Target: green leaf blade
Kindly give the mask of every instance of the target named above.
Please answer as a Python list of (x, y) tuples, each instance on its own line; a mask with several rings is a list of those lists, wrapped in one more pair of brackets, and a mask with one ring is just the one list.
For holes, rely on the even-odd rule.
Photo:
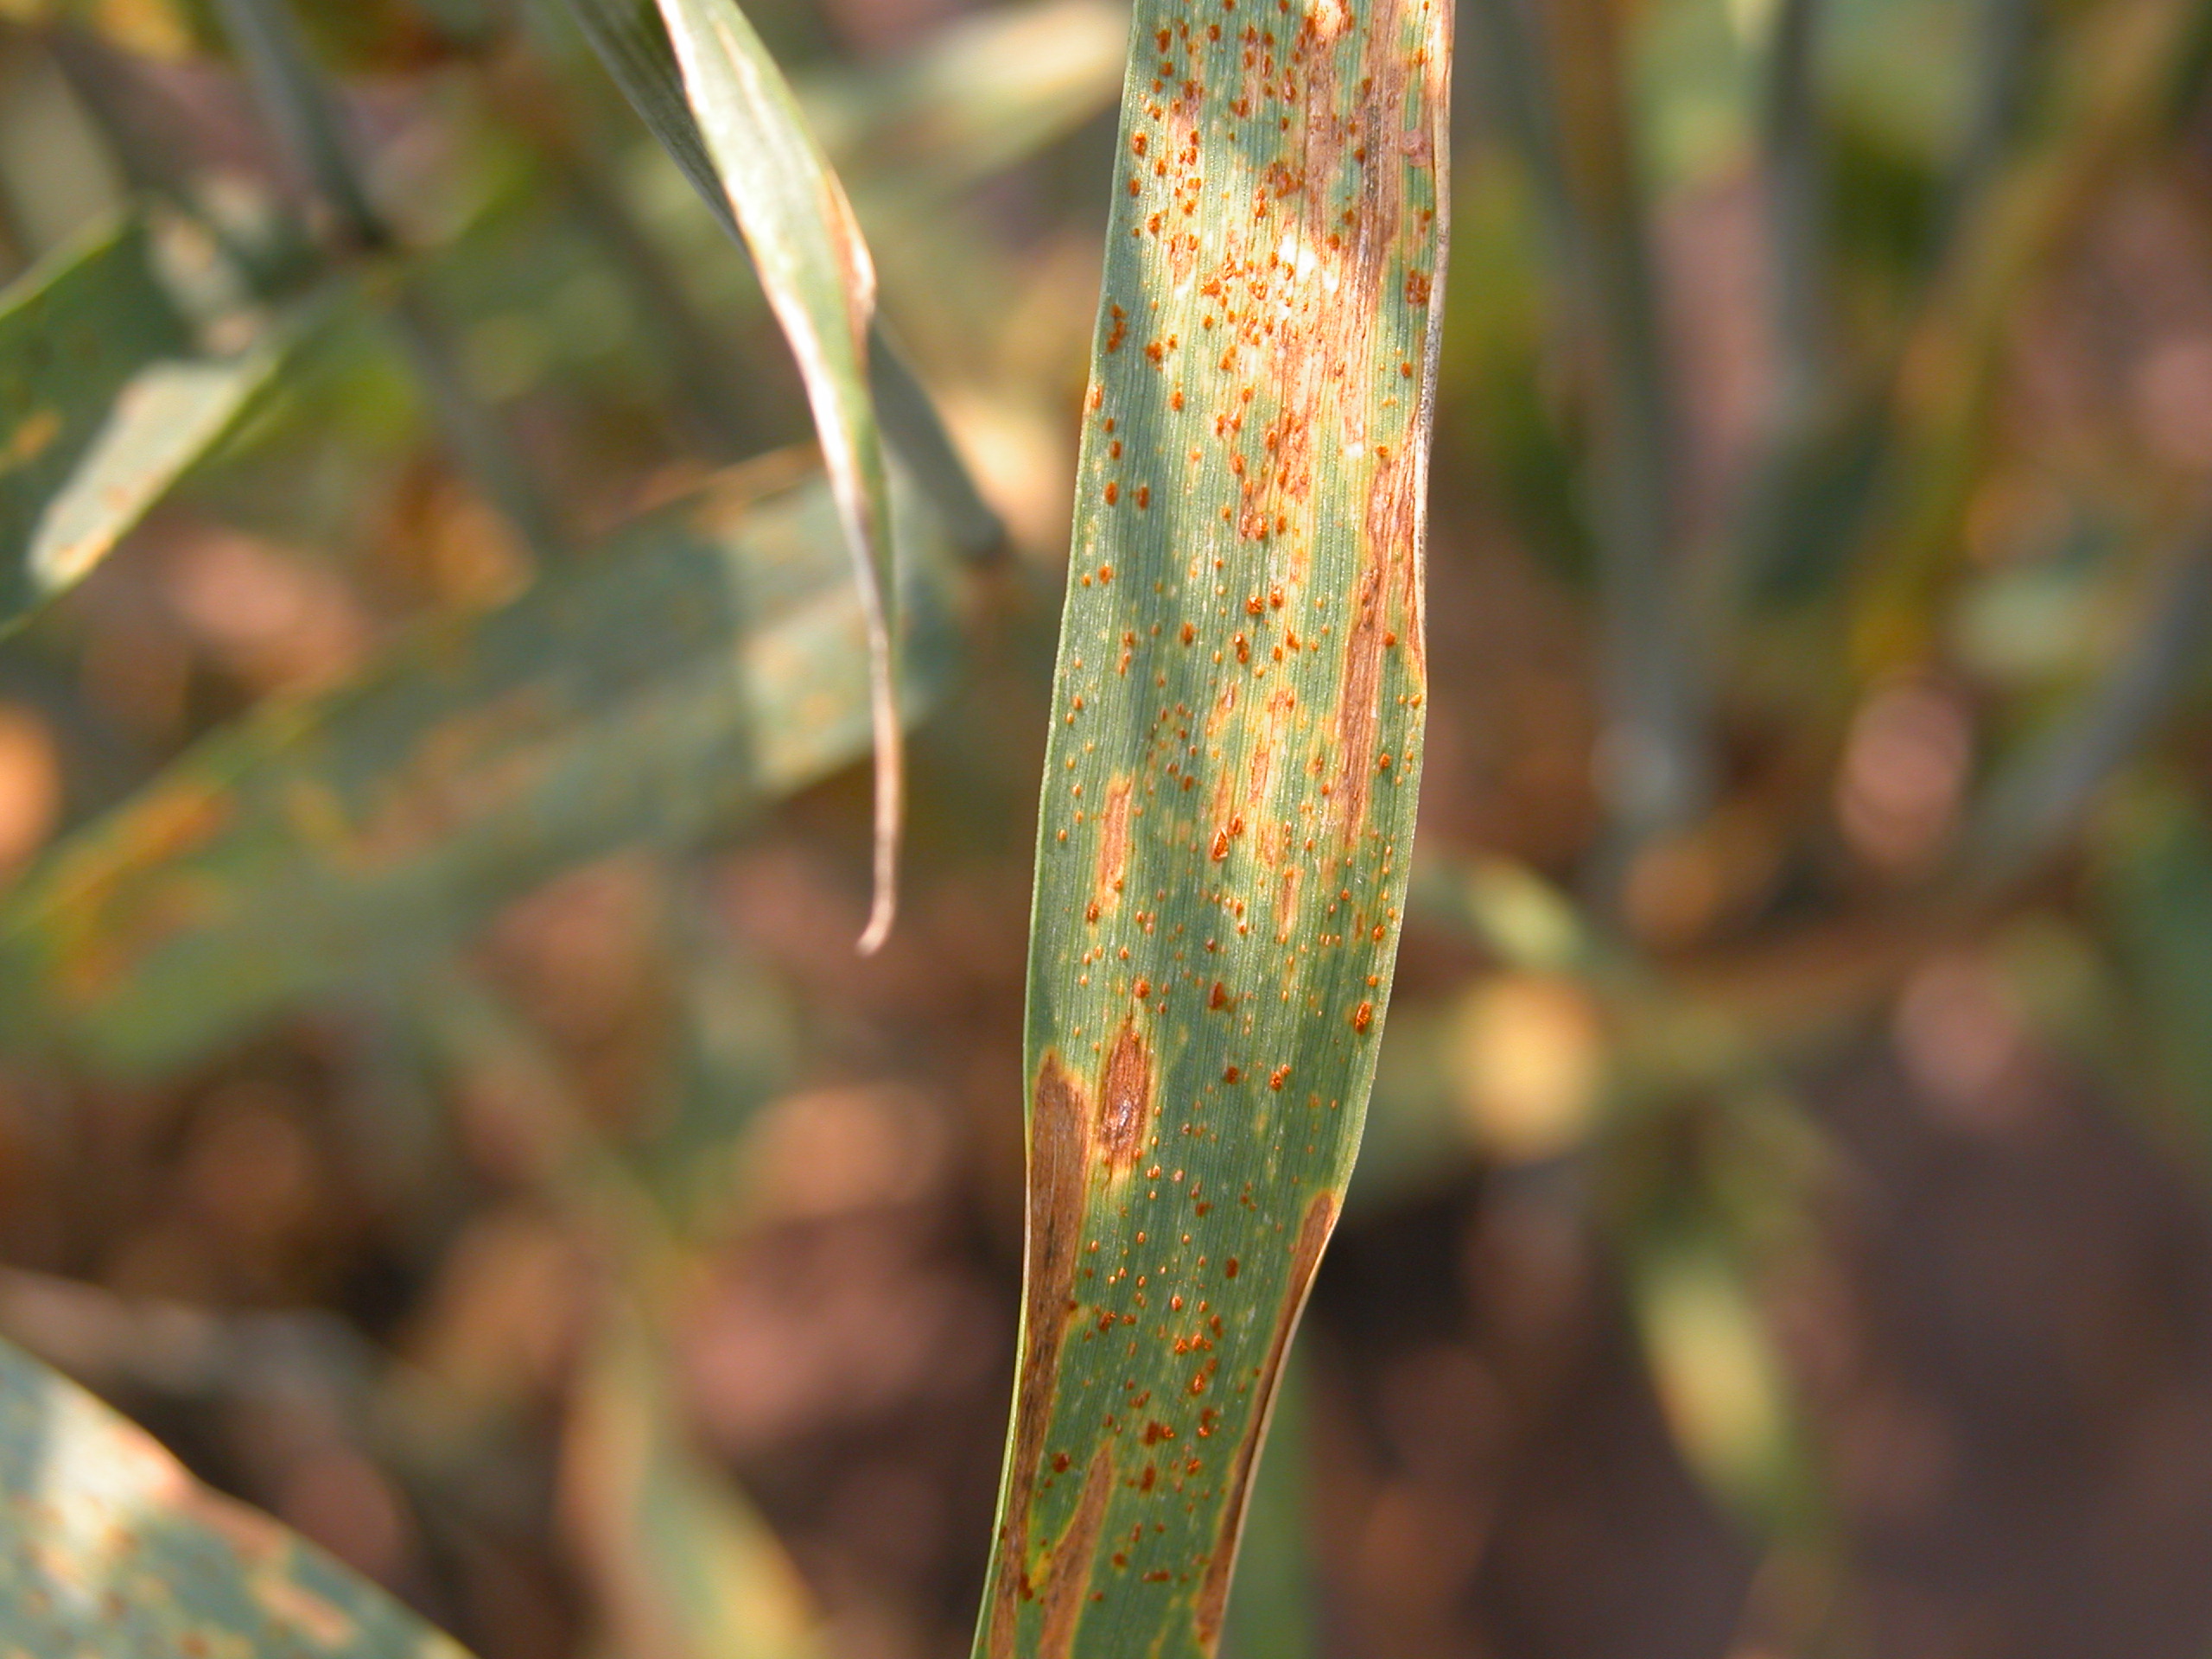
[(1040, 824), (1027, 1037), (1031, 1169), (1022, 1348), (995, 1554), (976, 1643), (979, 1656), (1211, 1653), (1273, 1389), (1350, 1173), (1370, 1084), (1403, 905), (1421, 747), (1423, 505), (1443, 260), (1449, 10), (1435, 0), (1382, 0), (1261, 10), (1140, 0), (1125, 94)]
[(0, 302), (0, 630), (11, 626), (82, 577), (178, 479), (228, 431), (251, 397), (268, 382), (279, 352), (266, 341), (228, 359), (196, 356), (187, 324), (156, 274), (143, 226), (128, 219), (100, 232), (24, 279)]
[[(726, 486), (660, 510), (492, 613), (445, 620), (397, 644), (342, 687), (309, 699), (271, 703), (181, 757), (135, 799), (66, 840), (0, 905), (0, 1032), (14, 1044), (60, 1046), (113, 1069), (145, 1071), (179, 1063), (285, 1007), (434, 959), (516, 896), (563, 868), (639, 840), (680, 846), (718, 832), (864, 753), (872, 728), (861, 616), (842, 569), (830, 490), (818, 474), (754, 501), (742, 469)], [(943, 556), (926, 513), (911, 509), (909, 709), (924, 707), (947, 658)]]

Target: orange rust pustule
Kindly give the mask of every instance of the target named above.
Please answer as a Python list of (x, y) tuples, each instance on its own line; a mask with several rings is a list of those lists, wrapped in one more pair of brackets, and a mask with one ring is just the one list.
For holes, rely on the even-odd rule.
[(1091, 1571), (1113, 1487), (1114, 1468), (1111, 1443), (1101, 1443), (1090, 1463), (1076, 1509), (1066, 1529), (1052, 1549), (1051, 1573), (1043, 1597), (1042, 1618), (1035, 1659), (1066, 1659), (1072, 1654), (1077, 1626), (1091, 1581)]
[(1133, 1020), (1125, 1020), (1109, 1052), (1101, 1082), (1095, 1139), (1097, 1160), (1108, 1171), (1117, 1173), (1134, 1166), (1141, 1154), (1150, 1125), (1153, 1093), (1152, 1054)]
[(1235, 1452), (1229, 1480), (1227, 1501), (1192, 1611), (1200, 1649), (1211, 1654), (1218, 1639), (1256, 1458), (1287, 1351), (1337, 1216), (1338, 1204), (1332, 1193), (1324, 1190), (1313, 1195), (1301, 1223), (1268, 1354), (1253, 1387), (1254, 1406), (1249, 1429)]
[(1015, 1650), (1016, 1617), (1025, 1577), (1031, 1510), (1052, 1416), (1059, 1361), (1074, 1287), (1090, 1158), (1090, 1103), (1077, 1082), (1050, 1052), (1039, 1069), (1033, 1095), (1025, 1234), (1024, 1346), (1015, 1408), (1015, 1430), (989, 1621), (988, 1651), (994, 1659), (1009, 1659)]

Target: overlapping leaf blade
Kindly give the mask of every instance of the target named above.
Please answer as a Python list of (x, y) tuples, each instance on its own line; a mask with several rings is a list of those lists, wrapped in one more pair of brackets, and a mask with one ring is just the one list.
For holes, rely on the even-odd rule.
[(350, 1572), (267, 1518), (204, 1490), (154, 1440), (73, 1385), (0, 1342), (0, 1636), (12, 1654), (101, 1654), (110, 1659), (147, 1659), (178, 1654), (231, 1655), (261, 1659), (466, 1659), (461, 1649)]
[(814, 131), (850, 180), (865, 214), (871, 202), (922, 212), (941, 210), (944, 197), (1016, 162), (1086, 120), (1112, 100), (1119, 87), (1126, 10), (1106, 0), (1031, 0), (1027, 4), (995, 6), (948, 23), (910, 54), (880, 66), (845, 69), (803, 79), (797, 87)]
[[(448, 620), (403, 642), (343, 688), (308, 701), (271, 703), (178, 760), (135, 800), (62, 843), (0, 906), (0, 1031), (10, 1044), (59, 1043), (125, 1068), (170, 1065), (302, 999), (403, 969), (461, 938), (499, 905), (565, 866), (638, 840), (676, 844), (717, 831), (864, 752), (870, 728), (861, 614), (841, 566), (830, 493), (818, 475), (754, 502), (742, 478), (646, 517), (594, 556), (550, 575), (513, 602), (481, 617)], [(919, 706), (944, 663), (943, 557), (925, 510), (903, 512), (910, 537), (910, 706)]]
[(197, 353), (188, 326), (154, 271), (144, 226), (131, 219), (103, 229), (0, 296), (0, 630), (10, 626), (83, 576), (175, 480), (229, 429), (277, 364), (282, 346), (272, 338), (229, 359)]
[(685, 171), (734, 224), (750, 251), (763, 289), (798, 361), (823, 448), (868, 631), (877, 770), (875, 901), (861, 946), (872, 951), (887, 935), (893, 914), (902, 784), (901, 750), (893, 667), (891, 506), (868, 367), (876, 289), (872, 263), (841, 185), (808, 131), (793, 93), (749, 22), (732, 0), (658, 0), (658, 10), (638, 0), (575, 0), (588, 36)]
[(1442, 258), (1450, 10), (1439, 0), (1331, 0), (1287, 10), (1140, 0), (1125, 94), (1042, 807), (1027, 1033), (1030, 1168), (1023, 1338), (996, 1548), (976, 1644), (980, 1656), (1195, 1655), (1213, 1650), (1271, 1394), (1357, 1151), (1403, 906), (1421, 743), (1423, 504)]

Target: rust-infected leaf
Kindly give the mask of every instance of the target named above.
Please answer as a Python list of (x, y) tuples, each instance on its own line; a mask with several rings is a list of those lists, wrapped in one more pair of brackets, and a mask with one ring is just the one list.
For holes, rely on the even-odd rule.
[[(637, 842), (676, 845), (721, 830), (866, 751), (870, 709), (859, 605), (841, 571), (835, 506), (819, 474), (756, 499), (745, 467), (718, 486), (656, 511), (496, 611), (442, 620), (402, 641), (330, 693), (266, 706), (181, 757), (137, 797), (62, 841), (0, 903), (0, 1040), (18, 1048), (51, 1045), (115, 1068), (143, 1071), (180, 1063), (280, 1010), (347, 986), (375, 987), (448, 949), (499, 906), (569, 865)], [(916, 504), (900, 520), (909, 532), (908, 704), (921, 707), (945, 660), (944, 563), (930, 515)]]
[(1031, 1195), (1024, 1336), (997, 1544), (976, 1648), (982, 1656), (1211, 1653), (1273, 1391), (1349, 1174), (1371, 1080), (1404, 899), (1426, 693), (1422, 620), (1422, 511), (1443, 260), (1449, 9), (1441, 0), (1314, 0), (1267, 8), (1231, 0), (1139, 0), (1133, 25), (1043, 801), (1029, 986)]
[(458, 1645), (268, 1517), (205, 1490), (144, 1432), (8, 1344), (0, 1344), (0, 1633), (10, 1655), (99, 1655), (115, 1659), (220, 1655), (259, 1659), (467, 1659)]

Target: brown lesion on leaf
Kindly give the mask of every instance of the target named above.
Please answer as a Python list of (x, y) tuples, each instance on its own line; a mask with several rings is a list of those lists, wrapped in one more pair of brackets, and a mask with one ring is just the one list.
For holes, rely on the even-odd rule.
[(1347, 840), (1357, 839), (1363, 825), (1377, 743), (1384, 643), (1389, 574), (1374, 558), (1371, 543), (1357, 577), (1352, 601), (1352, 620), (1347, 632), (1337, 717), (1338, 772), (1332, 800)]
[[(1411, 356), (1382, 335), (1405, 311), (1408, 276), (1434, 265), (1433, 213), (1414, 211), (1408, 199), (1438, 153), (1449, 42), (1436, 0), (1376, 0), (1363, 22), (1329, 4), (1309, 8), (1286, 50), (1281, 82), (1300, 86), (1299, 109), (1255, 201), (1259, 211), (1249, 230), (1231, 232), (1201, 291), (1235, 345), (1221, 359), (1226, 403), (1215, 430), (1232, 442), (1231, 466), (1243, 480), (1235, 522), (1242, 532), (1283, 543), (1276, 560), (1295, 596), (1309, 569), (1317, 514), (1332, 490), (1367, 491), (1358, 515), (1359, 552), (1335, 718), (1339, 752), (1332, 811), (1348, 839), (1363, 829), (1380, 741), (1387, 652), (1402, 635), (1416, 681), (1421, 671), (1420, 535), (1427, 391), (1411, 410), (1375, 390), (1378, 350), (1391, 370)], [(1251, 469), (1234, 437), (1249, 407), (1273, 410)], [(1272, 760), (1271, 733), (1255, 732), (1244, 810), (1250, 811)], [(1425, 314), (1410, 319), (1414, 334), (1426, 335), (1433, 321)], [(1408, 109), (1415, 110), (1416, 133), (1403, 130)]]
[(1377, 767), (1385, 659), (1392, 650), (1405, 650), (1409, 676), (1416, 687), (1425, 683), (1423, 560), (1421, 531), (1422, 470), (1401, 453), (1379, 464), (1370, 483), (1363, 520), (1363, 556), (1347, 636), (1338, 716), (1338, 766), (1332, 798), (1347, 840), (1357, 837), (1363, 827), (1368, 801)]
[(1267, 1357), (1253, 1387), (1255, 1402), (1247, 1431), (1234, 1453), (1225, 1504), (1194, 1606), (1196, 1632), (1201, 1650), (1211, 1654), (1217, 1643), (1255, 1463), (1287, 1351), (1338, 1213), (1336, 1196), (1325, 1190), (1313, 1194), (1301, 1222)]
[(1110, 913), (1118, 907), (1119, 896), (1125, 885), (1128, 852), (1132, 780), (1127, 776), (1117, 776), (1108, 782), (1105, 802), (1101, 815), (1101, 832), (1091, 904), (1100, 913)]
[(1151, 1123), (1153, 1099), (1153, 1058), (1148, 1046), (1133, 1019), (1124, 1020), (1107, 1058), (1101, 1083), (1094, 1146), (1097, 1164), (1111, 1175), (1134, 1167), (1143, 1150)]
[(1066, 1659), (1072, 1654), (1077, 1625), (1092, 1582), (1091, 1573), (1114, 1482), (1114, 1464), (1110, 1441), (1100, 1445), (1090, 1460), (1074, 1514), (1051, 1554), (1050, 1574), (1042, 1595), (1042, 1620), (1035, 1651), (1036, 1659)]
[(1090, 1160), (1090, 1106), (1083, 1088), (1050, 1052), (1039, 1070), (1033, 1098), (1025, 1236), (1023, 1352), (1014, 1407), (1014, 1430), (988, 1616), (988, 1651), (992, 1659), (1008, 1659), (1014, 1653), (1018, 1605), (1030, 1592), (1027, 1564), (1029, 1524), (1058, 1380), (1059, 1359), (1072, 1302)]
[[(1275, 785), (1278, 761), (1290, 733), (1297, 700), (1294, 691), (1287, 684), (1279, 686), (1269, 695), (1263, 715), (1253, 723), (1253, 745), (1248, 766), (1243, 810), (1255, 815), (1267, 805)], [(1263, 840), (1262, 857), (1271, 864), (1274, 861), (1274, 849)]]
[(1275, 933), (1278, 943), (1287, 943), (1295, 925), (1298, 912), (1298, 893), (1303, 872), (1296, 863), (1287, 863), (1281, 871), (1275, 895), (1274, 918)]
[[(1316, 467), (1344, 465), (1364, 455), (1370, 441), (1370, 373), (1379, 323), (1389, 309), (1391, 272), (1408, 238), (1405, 168), (1365, 162), (1394, 149), (1390, 128), (1406, 107), (1419, 67), (1403, 44), (1409, 10), (1421, 0), (1376, 0), (1348, 64), (1329, 7), (1309, 9), (1290, 52), (1306, 91), (1294, 158), (1278, 166), (1283, 181), (1274, 194), (1296, 197), (1295, 231), (1276, 248), (1269, 278), (1290, 311), (1287, 325), (1274, 329), (1270, 376), (1279, 396), (1268, 469), (1270, 489), (1262, 518), (1287, 517), (1293, 503), (1301, 526), (1310, 521)], [(1324, 461), (1317, 453), (1332, 436), (1341, 453)]]
[[(1356, 839), (1363, 828), (1378, 757), (1385, 661), (1390, 650), (1403, 648), (1414, 684), (1425, 681), (1422, 524), (1427, 389), (1424, 372), (1421, 397), (1393, 442), (1377, 442), (1360, 525), (1360, 561), (1345, 645), (1338, 715), (1338, 766), (1332, 799), (1346, 840)], [(1433, 127), (1443, 120), (1443, 74), (1449, 53), (1438, 7), (1422, 3), (1423, 47), (1409, 54), (1403, 47), (1403, 5), (1388, 7), (1370, 36), (1383, 48), (1371, 65), (1378, 73), (1376, 99), (1383, 108), (1402, 108), (1418, 76), (1424, 114)], [(1388, 236), (1374, 236), (1373, 299), (1382, 304), (1385, 262), (1400, 254), (1409, 269), (1441, 250), (1421, 247), (1394, 222)], [(1405, 217), (1401, 168), (1370, 165), (1362, 174), (1368, 196), (1385, 188), (1399, 219)], [(1427, 335), (1434, 326), (1433, 315), (1419, 319), (1422, 357), (1428, 357)], [(1433, 163), (1433, 146), (1425, 146), (1416, 160)]]

